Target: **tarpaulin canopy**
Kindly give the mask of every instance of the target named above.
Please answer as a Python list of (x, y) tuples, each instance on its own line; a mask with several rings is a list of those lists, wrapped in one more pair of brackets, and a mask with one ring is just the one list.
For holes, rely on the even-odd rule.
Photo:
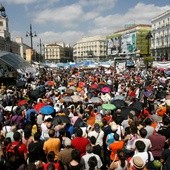
[(1, 61), (5, 63), (10, 66), (19, 73), (28, 72), (35, 73), (36, 71), (32, 66), (32, 65), (25, 60), (20, 56), (16, 54), (8, 52), (2, 51), (0, 51), (0, 61)]

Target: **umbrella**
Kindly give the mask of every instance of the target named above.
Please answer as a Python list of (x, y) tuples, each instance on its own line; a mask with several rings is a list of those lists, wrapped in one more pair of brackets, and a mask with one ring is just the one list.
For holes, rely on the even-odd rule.
[(112, 110), (116, 109), (116, 106), (112, 104), (102, 104), (102, 108), (106, 110)]
[(145, 90), (144, 92), (144, 96), (148, 97), (152, 95), (153, 92), (149, 90)]
[(130, 114), (130, 113), (132, 110), (135, 114), (136, 116), (138, 113), (139, 112), (135, 109), (130, 107), (123, 107), (125, 108), (121, 108), (121, 115), (123, 119), (127, 119), (129, 114)]
[(83, 89), (79, 87), (78, 87), (76, 88), (77, 92), (79, 92)]
[(135, 109), (139, 111), (143, 110), (143, 106), (142, 102), (137, 101), (133, 102), (130, 106), (130, 107)]
[(16, 110), (18, 106), (6, 106), (4, 109), (4, 111), (9, 111), (7, 112), (15, 111)]
[(114, 104), (118, 110), (119, 107), (119, 109), (124, 107), (128, 105), (127, 104), (124, 100), (118, 100), (120, 99), (116, 100), (112, 100), (111, 103), (112, 104)]
[(112, 90), (108, 87), (103, 87), (101, 90), (101, 92), (106, 93), (110, 92)]
[(57, 89), (61, 92), (66, 90), (66, 87), (64, 86), (62, 86)]
[(117, 95), (112, 99), (117, 100), (125, 100), (125, 97), (122, 95)]
[(81, 101), (81, 99), (79, 95), (75, 95), (71, 96), (71, 97), (74, 103), (75, 102)]
[(43, 93), (38, 89), (34, 89), (36, 90), (31, 90), (29, 95), (31, 96), (29, 97), (35, 98), (37, 98), (35, 99), (39, 98), (43, 96)]
[(78, 87), (82, 88), (86, 85), (85, 82), (79, 82), (78, 85)]
[(75, 86), (71, 86), (68, 88), (74, 91), (76, 91), (76, 87)]
[(55, 84), (55, 82), (53, 81), (47, 81), (45, 84), (45, 85), (50, 86), (54, 86)]
[(32, 112), (36, 114), (38, 114), (37, 110), (33, 109), (28, 109), (26, 112), (26, 114), (30, 114)]
[(66, 96), (60, 99), (63, 101), (66, 102), (72, 102), (74, 100), (70, 97), (72, 96)]
[(18, 106), (22, 106), (29, 103), (28, 102), (26, 99), (23, 99), (18, 102)]
[(93, 89), (97, 89), (98, 85), (97, 84), (93, 84), (89, 87)]
[(53, 119), (52, 124), (54, 125), (58, 125), (58, 122), (67, 123), (65, 124), (70, 124), (70, 120), (68, 116), (63, 116), (65, 115), (61, 116), (55, 116)]
[(47, 115), (51, 114), (55, 112), (54, 107), (51, 106), (51, 105), (47, 105), (45, 106), (40, 109), (40, 113), (45, 114), (43, 115)]
[(89, 103), (102, 103), (102, 100), (98, 97), (92, 97), (89, 101)]
[(66, 92), (67, 94), (72, 95), (74, 92), (74, 90), (72, 89), (67, 89)]
[(68, 82), (68, 85), (73, 86), (74, 84), (74, 82)]
[(41, 103), (37, 103), (34, 107), (35, 110), (39, 112), (42, 107), (47, 106), (45, 105), (47, 104), (43, 103), (39, 102)]
[(34, 109), (28, 109), (26, 112), (26, 117), (29, 121), (30, 119), (30, 115), (31, 113), (38, 114), (38, 112)]
[(165, 101), (168, 106), (170, 106), (170, 99), (169, 99)]
[(25, 87), (26, 81), (20, 80), (19, 79), (16, 83), (16, 86), (22, 88), (20, 87)]

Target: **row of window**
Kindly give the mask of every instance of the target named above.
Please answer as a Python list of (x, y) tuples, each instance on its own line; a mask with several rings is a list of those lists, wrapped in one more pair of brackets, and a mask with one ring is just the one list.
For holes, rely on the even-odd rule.
[(154, 24), (153, 25), (153, 29), (156, 29), (164, 27), (170, 25), (170, 18), (169, 17), (164, 19), (163, 20), (158, 22)]

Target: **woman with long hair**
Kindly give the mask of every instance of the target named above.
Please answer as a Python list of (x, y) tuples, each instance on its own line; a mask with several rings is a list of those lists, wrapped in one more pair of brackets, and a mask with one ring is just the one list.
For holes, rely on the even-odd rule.
[(127, 167), (128, 163), (126, 159), (126, 156), (123, 150), (119, 150), (117, 153), (117, 155), (119, 159), (118, 161), (113, 160), (111, 164), (110, 165), (110, 170), (127, 170)]

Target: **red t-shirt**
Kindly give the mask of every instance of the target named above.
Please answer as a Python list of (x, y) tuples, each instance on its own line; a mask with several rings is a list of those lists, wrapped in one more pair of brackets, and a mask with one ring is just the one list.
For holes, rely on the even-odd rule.
[(81, 137), (74, 137), (76, 138), (72, 139), (72, 146), (76, 149), (80, 151), (81, 156), (83, 156), (86, 152), (86, 147), (88, 143), (89, 145), (89, 140), (87, 138)]
[[(21, 143), (18, 148), (19, 153), (22, 154), (27, 153), (27, 148), (25, 144)], [(12, 144), (8, 144), (7, 148), (6, 146), (6, 151), (12, 151), (14, 147), (18, 145), (19, 143), (19, 141), (16, 141), (12, 142)]]
[[(55, 170), (61, 170), (60, 164), (58, 162), (54, 162), (56, 163), (53, 163), (55, 167)], [(47, 168), (50, 163), (45, 163), (43, 164), (44, 170), (47, 170)]]

